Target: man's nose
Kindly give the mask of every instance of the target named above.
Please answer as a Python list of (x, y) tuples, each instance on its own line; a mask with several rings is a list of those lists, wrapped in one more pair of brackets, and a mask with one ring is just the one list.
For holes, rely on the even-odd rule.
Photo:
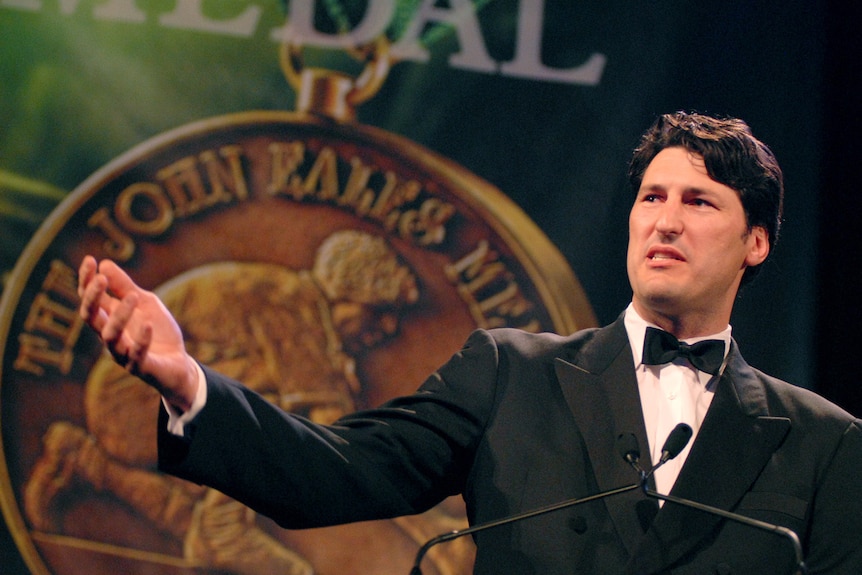
[(678, 234), (682, 232), (684, 227), (682, 207), (682, 203), (677, 200), (669, 199), (663, 203), (657, 219), (655, 227), (658, 232), (664, 234)]

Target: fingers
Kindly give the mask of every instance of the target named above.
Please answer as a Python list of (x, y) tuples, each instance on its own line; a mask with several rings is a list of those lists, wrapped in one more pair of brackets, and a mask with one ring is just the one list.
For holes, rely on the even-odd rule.
[(79, 312), (83, 320), (96, 331), (101, 331), (107, 318), (107, 310), (108, 302), (104, 301), (107, 287), (107, 279), (97, 274), (95, 260), (88, 262), (84, 261), (81, 266), (79, 274), (79, 283), (78, 292), (81, 300)]
[(108, 317), (116, 303), (114, 296), (120, 300), (133, 293), (141, 293), (140, 289), (132, 280), (128, 274), (112, 261), (108, 260), (96, 261), (94, 257), (88, 255), (84, 257), (79, 269), (78, 282), (78, 294), (81, 299), (80, 316), (95, 330), (100, 333), (104, 330)]
[(135, 375), (140, 375), (140, 367), (144, 361), (148, 353), (153, 333), (152, 326), (148, 324), (144, 324), (139, 330), (136, 337), (131, 338), (128, 342), (128, 348), (124, 357), (124, 368), (131, 373)]
[(78, 293), (79, 297), (83, 298), (86, 287), (92, 280), (96, 272), (97, 266), (96, 260), (93, 256), (87, 255), (83, 259), (79, 268), (78, 279)]
[(128, 274), (114, 262), (110, 260), (102, 260), (98, 266), (98, 272), (106, 277), (112, 294), (121, 299), (131, 293), (140, 292), (141, 288), (136, 285)]
[(100, 333), (101, 338), (117, 362), (128, 371), (136, 375), (140, 374), (140, 368), (148, 353), (153, 337), (153, 329), (149, 323), (133, 322), (132, 319), (140, 298), (136, 292), (132, 292), (122, 299), (108, 316)]
[[(109, 344), (119, 341), (138, 303), (138, 295), (135, 293), (130, 293), (119, 302), (107, 318), (103, 326), (99, 331), (103, 341)], [(125, 355), (126, 351), (121, 352)]]
[[(116, 356), (126, 356), (128, 352), (119, 348), (123, 334), (141, 297), (141, 290), (122, 269), (110, 260), (97, 261), (91, 256), (85, 256), (79, 269), (78, 293), (81, 299), (79, 311), (81, 316), (98, 334)], [(137, 342), (144, 334), (133, 334), (131, 338)]]
[(127, 273), (110, 260), (97, 261), (91, 256), (86, 256), (82, 261), (79, 271), (78, 293), (81, 299), (80, 314), (87, 324), (93, 328), (114, 358), (117, 363), (135, 375), (140, 375), (142, 365), (146, 359), (154, 336), (152, 324), (146, 318), (146, 314), (138, 314), (138, 306), (147, 298), (147, 293), (136, 285)]
[(127, 365), (127, 369), (132, 366), (136, 366), (142, 363), (148, 352), (150, 344), (152, 341), (153, 332), (151, 324), (145, 324), (141, 329), (139, 335), (135, 340), (135, 344), (129, 351), (128, 356), (130, 365)]

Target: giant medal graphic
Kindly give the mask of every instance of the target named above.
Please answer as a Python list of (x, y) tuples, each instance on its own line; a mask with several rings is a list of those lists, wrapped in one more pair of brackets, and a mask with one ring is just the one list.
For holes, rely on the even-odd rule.
[[(197, 359), (237, 379), (282, 408), (323, 423), (413, 390), (459, 348), (472, 329), (503, 327), (566, 333), (596, 324), (591, 309), (567, 262), (538, 228), (498, 189), (456, 164), (397, 135), (351, 121), (308, 112), (259, 111), (218, 117), (183, 126), (140, 144), (93, 174), (68, 196), (31, 240), (0, 301), (0, 423), (2, 427), (0, 502), (18, 548), (33, 573), (62, 575), (207, 573), (370, 574), (407, 573), (422, 542), (467, 524), (462, 500), (454, 497), (421, 516), (290, 532), (214, 490), (166, 476), (156, 471), (156, 393), (113, 363), (77, 315), (76, 270), (85, 253), (117, 261), (139, 285), (156, 291), (180, 323), (190, 351)], [(451, 575), (471, 573), (474, 549), (466, 537), (431, 550), (422, 567), (426, 574)]]

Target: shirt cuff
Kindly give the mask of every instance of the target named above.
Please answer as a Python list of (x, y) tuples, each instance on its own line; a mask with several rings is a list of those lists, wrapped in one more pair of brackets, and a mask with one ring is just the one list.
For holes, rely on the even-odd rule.
[(167, 427), (170, 433), (177, 436), (184, 437), (186, 425), (192, 421), (200, 412), (206, 404), (207, 396), (207, 387), (205, 375), (199, 364), (195, 362), (195, 366), (198, 376), (198, 385), (196, 395), (190, 409), (184, 413), (171, 406), (162, 396), (162, 402), (169, 416)]

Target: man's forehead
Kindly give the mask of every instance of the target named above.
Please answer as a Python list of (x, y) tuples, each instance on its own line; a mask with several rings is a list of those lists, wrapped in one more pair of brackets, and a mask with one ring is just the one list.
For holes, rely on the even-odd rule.
[(670, 147), (662, 150), (652, 159), (645, 170), (641, 186), (651, 186), (662, 181), (683, 181), (692, 179), (703, 183), (712, 182), (723, 185), (712, 178), (708, 172), (703, 155), (681, 147)]

